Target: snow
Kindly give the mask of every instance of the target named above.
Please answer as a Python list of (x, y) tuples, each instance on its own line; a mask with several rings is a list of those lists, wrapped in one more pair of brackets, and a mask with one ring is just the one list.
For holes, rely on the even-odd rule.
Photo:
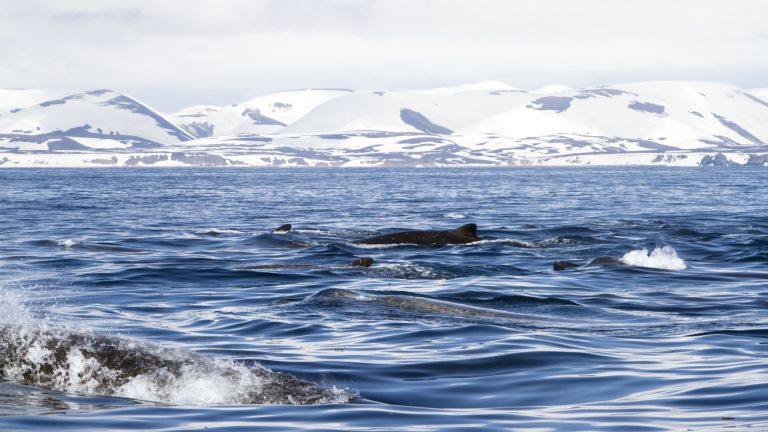
[(54, 99), (63, 96), (62, 92), (56, 92), (48, 90), (34, 89), (16, 89), (0, 88), (0, 115), (4, 114), (5, 112), (37, 104), (46, 100)]
[(257, 97), (244, 102), (224, 107), (207, 106), (203, 105), (187, 108), (174, 114), (178, 122), (182, 124), (199, 123), (206, 123), (212, 127), (212, 134), (219, 136), (245, 133), (256, 134), (273, 133), (282, 129), (287, 125), (293, 123), (319, 105), (338, 97), (346, 95), (353, 91), (342, 89), (305, 89), (287, 91), (269, 94)]
[(567, 86), (556, 84), (551, 84), (542, 87), (535, 90), (530, 91), (530, 93), (537, 94), (545, 95), (561, 93), (571, 91), (575, 89)]
[(455, 86), (443, 87), (417, 91), (417, 92), (426, 94), (437, 95), (452, 95), (469, 92), (514, 91), (523, 91), (517, 88), (500, 81), (489, 80), (475, 83)]
[(768, 102), (768, 87), (764, 88), (755, 88), (747, 90), (747, 92), (763, 100), (764, 101)]
[(49, 134), (110, 136), (119, 135), (137, 137), (160, 144), (177, 142), (193, 138), (169, 118), (134, 99), (126, 95), (108, 90), (96, 90), (50, 99), (51, 94), (38, 94), (34, 93), (16, 95), (15, 101), (23, 100), (27, 105), (5, 112), (0, 118), (0, 133), (31, 135)]
[(416, 112), (427, 118), (430, 122), (455, 131), (502, 111), (507, 107), (523, 105), (530, 98), (524, 92), (463, 92), (452, 94), (432, 94), (420, 92), (394, 91), (381, 94), (360, 92), (337, 98), (321, 105), (305, 116), (281, 131), (283, 133), (321, 134), (357, 131), (419, 132), (420, 131), (402, 120), (401, 111), (405, 109)]

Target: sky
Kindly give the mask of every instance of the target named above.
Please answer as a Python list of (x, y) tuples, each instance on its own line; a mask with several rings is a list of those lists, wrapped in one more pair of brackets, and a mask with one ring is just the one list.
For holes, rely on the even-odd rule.
[(0, 0), (0, 87), (81, 90), (104, 88), (122, 91), (168, 113), (196, 104), (228, 105), (270, 92), (299, 88), (422, 89), (496, 79), (526, 90), (559, 83), (573, 87), (647, 80), (686, 80), (727, 82), (745, 88), (768, 87), (768, 1), (756, 0), (339, 0), (137, 0), (106, 1), (82, 0)]

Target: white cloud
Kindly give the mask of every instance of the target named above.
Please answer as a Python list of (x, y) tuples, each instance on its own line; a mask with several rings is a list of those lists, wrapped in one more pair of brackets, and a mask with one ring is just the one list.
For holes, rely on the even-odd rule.
[(0, 0), (0, 57), (0, 87), (48, 87), (76, 89), (106, 87), (126, 91), (162, 109), (171, 110), (192, 103), (233, 103), (264, 92), (303, 87), (420, 88), (499, 78), (517, 87), (535, 87), (554, 82), (575, 86), (622, 81), (657, 79), (718, 80), (748, 87), (767, 86), (768, 50), (764, 17), (768, 15), (768, 3), (762, 1), (626, 0), (518, 0), (383, 0), (379, 1), (331, 0), (208, 0), (186, 1), (128, 0), (114, 3), (85, 0)]

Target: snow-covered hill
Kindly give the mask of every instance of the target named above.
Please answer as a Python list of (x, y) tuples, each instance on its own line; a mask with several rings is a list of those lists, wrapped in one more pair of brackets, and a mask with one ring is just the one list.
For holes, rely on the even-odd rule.
[(532, 99), (522, 105), (464, 128), (464, 133), (485, 133), (508, 137), (545, 136), (559, 134), (589, 135), (641, 139), (679, 148), (698, 148), (707, 143), (716, 143), (726, 145), (754, 145), (768, 142), (768, 104), (733, 86), (708, 83), (649, 82), (576, 90)]
[(728, 84), (701, 82), (641, 82), (575, 89), (555, 84), (528, 92), (494, 80), (475, 84), (414, 91), (371, 91), (336, 89), (296, 90), (270, 94), (225, 107), (199, 105), (166, 116), (124, 95), (103, 89), (69, 96), (34, 90), (0, 90), (0, 166), (200, 165), (303, 166), (398, 166), (638, 164), (679, 165), (765, 165), (768, 160), (768, 109), (764, 89), (743, 90)]
[(0, 88), (0, 115), (4, 114), (8, 111), (15, 111), (22, 108), (38, 104), (47, 100), (57, 99), (67, 95), (63, 92), (58, 92), (35, 89), (22, 89)]
[(166, 144), (171, 144), (194, 139), (169, 117), (124, 94), (108, 90), (98, 90), (66, 95), (60, 93), (35, 90), (2, 90), (0, 97), (8, 96), (0, 102), (0, 107), (5, 108), (0, 113), (0, 146), (18, 151), (55, 151), (101, 149), (128, 149), (159, 148)]
[(282, 130), (283, 133), (321, 134), (371, 130), (394, 132), (420, 132), (448, 135), (455, 133), (480, 134), (510, 138), (538, 137), (560, 134), (605, 136), (647, 140), (681, 148), (697, 148), (707, 142), (753, 145), (768, 141), (768, 105), (736, 87), (723, 84), (706, 83), (649, 82), (570, 90), (545, 95), (514, 90), (488, 91), (484, 90), (442, 94), (424, 94), (420, 92), (360, 92), (335, 99), (322, 105), (296, 122)]
[(316, 107), (330, 100), (354, 92), (346, 89), (307, 89), (279, 92), (262, 96), (237, 104), (221, 107), (203, 105), (186, 108), (173, 115), (186, 130), (197, 137), (203, 137), (242, 134), (265, 134), (274, 133), (293, 123)]

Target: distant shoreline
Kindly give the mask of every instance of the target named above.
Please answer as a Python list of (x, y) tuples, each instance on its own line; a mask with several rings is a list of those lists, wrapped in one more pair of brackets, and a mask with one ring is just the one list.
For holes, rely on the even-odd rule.
[(418, 154), (409, 154), (396, 161), (368, 157), (354, 158), (337, 155), (331, 162), (315, 159), (291, 158), (273, 154), (239, 154), (233, 155), (202, 152), (171, 152), (103, 153), (0, 153), (0, 169), (5, 168), (308, 168), (372, 168), (376, 169), (399, 168), (502, 168), (569, 167), (654, 166), (677, 167), (740, 167), (749, 166), (768, 167), (768, 153), (748, 153), (736, 151), (657, 152), (588, 153), (554, 156), (547, 158), (515, 159), (504, 161), (489, 161), (482, 163), (462, 163), (459, 157), (456, 163), (450, 163), (451, 154), (444, 156), (444, 160), (436, 163), (422, 162)]

